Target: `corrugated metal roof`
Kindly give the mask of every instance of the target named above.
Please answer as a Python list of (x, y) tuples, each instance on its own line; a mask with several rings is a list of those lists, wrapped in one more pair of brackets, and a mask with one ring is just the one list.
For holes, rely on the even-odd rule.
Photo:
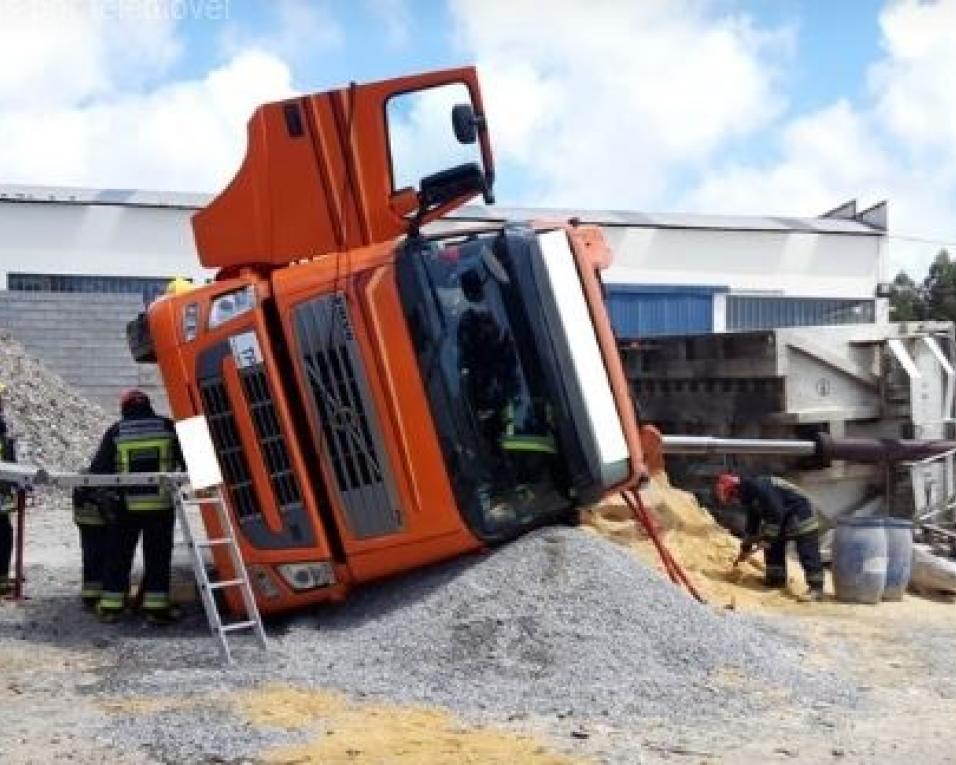
[(17, 184), (0, 184), (0, 202), (16, 202), (70, 204), (130, 206), (141, 207), (160, 207), (195, 210), (202, 208), (212, 199), (214, 195), (178, 192), (125, 189), (99, 189), (75, 187), (23, 185)]
[(446, 217), (457, 220), (486, 221), (501, 221), (511, 219), (553, 219), (564, 220), (577, 217), (581, 222), (609, 227), (666, 228), (674, 229), (791, 232), (850, 234), (876, 236), (884, 235), (885, 231), (851, 220), (832, 218), (812, 218), (769, 216), (716, 215), (673, 213), (652, 213), (612, 210), (586, 210), (562, 208), (508, 208), (467, 205), (451, 213)]
[[(562, 208), (490, 207), (481, 205), (466, 205), (446, 216), (455, 221), (502, 222), (511, 220), (560, 219), (578, 218), (582, 222), (605, 226), (710, 230), (763, 231), (794, 231), (837, 234), (882, 235), (885, 231), (851, 220), (832, 218), (809, 218), (766, 216), (744, 216), (667, 213), (649, 213), (619, 210), (589, 210)], [(0, 202), (19, 202), (157, 207), (197, 210), (209, 203), (214, 195), (208, 194), (127, 189), (96, 189), (90, 188), (7, 184), (0, 186)]]

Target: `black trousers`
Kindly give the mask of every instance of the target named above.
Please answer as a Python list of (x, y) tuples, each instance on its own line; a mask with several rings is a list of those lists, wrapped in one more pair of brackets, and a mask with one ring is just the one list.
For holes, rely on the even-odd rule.
[(108, 543), (109, 527), (105, 525), (83, 524), (78, 523), (77, 527), (79, 532), (82, 557), (82, 584), (81, 597), (99, 597), (103, 583), (104, 564), (108, 557)]
[(13, 528), (10, 515), (9, 513), (0, 512), (0, 582), (4, 582), (8, 580), (13, 547)]
[(103, 599), (119, 594), (124, 595), (129, 591), (131, 569), (137, 543), (142, 534), (144, 567), (143, 587), (144, 595), (144, 608), (165, 608), (168, 604), (175, 518), (174, 511), (170, 510), (135, 513), (123, 510), (112, 524), (108, 525), (107, 548), (103, 580)]
[(795, 541), (800, 562), (804, 572), (807, 585), (812, 589), (822, 589), (824, 585), (824, 571), (819, 546), (819, 534), (816, 529), (807, 533), (791, 538), (782, 538), (774, 540), (765, 554), (766, 574), (766, 585), (773, 587), (784, 587), (787, 582), (786, 559), (786, 546), (789, 541)]

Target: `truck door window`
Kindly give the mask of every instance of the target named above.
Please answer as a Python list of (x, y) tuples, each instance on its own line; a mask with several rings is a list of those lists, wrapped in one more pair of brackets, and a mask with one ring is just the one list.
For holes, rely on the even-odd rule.
[(387, 102), (386, 113), (388, 128), (393, 190), (397, 191), (409, 187), (417, 189), (422, 178), (454, 166), (470, 162), (481, 164), (479, 143), (464, 144), (457, 141), (452, 125), (452, 111), (455, 105), (470, 103), (470, 94), (463, 83), (455, 83), (392, 96)]

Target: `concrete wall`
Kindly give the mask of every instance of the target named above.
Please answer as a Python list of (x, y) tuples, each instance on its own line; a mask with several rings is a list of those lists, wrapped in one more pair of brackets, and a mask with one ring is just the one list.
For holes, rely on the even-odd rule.
[(0, 328), (6, 329), (33, 355), (86, 397), (99, 403), (109, 412), (117, 412), (118, 395), (125, 388), (140, 387), (151, 395), (157, 410), (167, 414), (168, 408), (158, 369), (153, 365), (137, 365), (130, 356), (125, 335), (126, 324), (143, 309), (140, 296), (116, 295), (89, 295), (0, 291)]

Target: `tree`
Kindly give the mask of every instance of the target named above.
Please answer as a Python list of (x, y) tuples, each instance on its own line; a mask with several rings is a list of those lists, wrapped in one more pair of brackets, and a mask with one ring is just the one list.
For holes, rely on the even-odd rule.
[(895, 321), (914, 321), (926, 318), (926, 304), (923, 290), (913, 280), (905, 271), (900, 271), (893, 280), (890, 297), (891, 319)]
[(956, 263), (951, 259), (947, 250), (942, 248), (935, 258), (923, 283), (923, 293), (925, 302), (926, 318), (943, 320), (956, 321)]

